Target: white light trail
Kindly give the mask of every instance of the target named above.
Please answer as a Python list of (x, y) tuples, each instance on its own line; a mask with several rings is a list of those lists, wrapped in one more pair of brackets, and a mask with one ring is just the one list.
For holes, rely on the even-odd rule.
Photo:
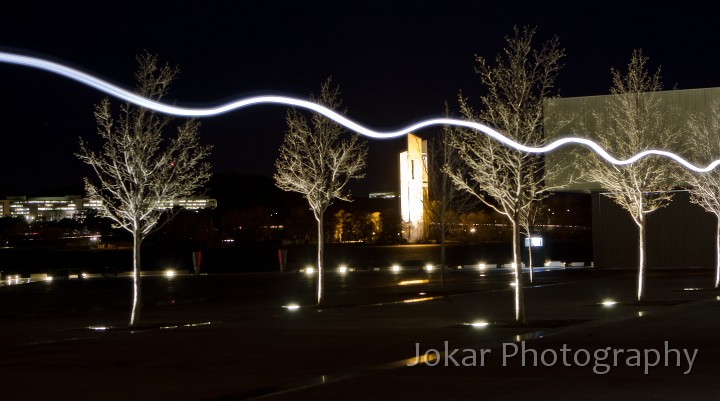
[(715, 161), (704, 167), (696, 166), (673, 152), (661, 150), (645, 150), (625, 159), (617, 159), (596, 143), (588, 139), (573, 137), (562, 138), (540, 147), (527, 146), (516, 142), (497, 131), (481, 123), (447, 118), (437, 118), (421, 121), (395, 131), (376, 131), (359, 124), (329, 109), (310, 101), (290, 97), (270, 95), (250, 97), (219, 105), (215, 107), (199, 108), (181, 107), (154, 101), (143, 97), (86, 73), (60, 64), (39, 58), (4, 52), (0, 52), (0, 62), (41, 69), (71, 79), (115, 97), (145, 108), (166, 114), (187, 117), (209, 117), (256, 105), (274, 104), (298, 107), (319, 113), (352, 131), (371, 138), (384, 139), (396, 138), (430, 126), (445, 125), (457, 126), (479, 131), (505, 145), (527, 153), (546, 153), (563, 146), (573, 144), (586, 146), (610, 163), (617, 165), (628, 165), (650, 155), (666, 157), (675, 161), (687, 169), (697, 172), (708, 172), (720, 165), (720, 159)]

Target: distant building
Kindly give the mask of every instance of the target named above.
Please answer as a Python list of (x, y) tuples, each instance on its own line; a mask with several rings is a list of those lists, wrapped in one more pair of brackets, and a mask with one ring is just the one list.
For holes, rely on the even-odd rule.
[(427, 152), (427, 142), (421, 138), (412, 134), (407, 134), (408, 146), (407, 151), (400, 153), (399, 159), (400, 177), (400, 192), (401, 216), (403, 223), (403, 237), (410, 242), (418, 242), (424, 240), (427, 235), (426, 205), (428, 197)]
[(373, 199), (393, 199), (397, 196), (395, 192), (380, 192), (376, 193), (369, 193), (369, 194), (368, 198)]
[(167, 201), (163, 203), (163, 208), (167, 209), (171, 209), (175, 207), (179, 207), (188, 210), (194, 210), (215, 209), (217, 206), (217, 201), (218, 200), (204, 197), (188, 197), (190, 198), (185, 198)]
[(35, 220), (39, 218), (43, 220), (54, 221), (60, 220), (66, 218), (71, 218), (78, 212), (84, 209), (84, 199), (80, 196), (48, 197), (38, 197), (12, 196), (0, 201), (2, 205), (1, 217), (23, 217), (30, 221)]
[[(60, 197), (37, 197), (15, 196), (0, 200), (0, 217), (23, 217), (30, 221), (38, 220), (49, 221), (56, 221), (68, 218), (76, 218), (89, 210), (97, 210), (101, 206), (98, 202), (85, 199), (78, 195), (71, 195)], [(190, 197), (173, 200), (169, 200), (163, 203), (163, 208), (167, 209), (178, 207), (190, 210), (213, 209), (217, 207), (217, 200), (204, 197)]]

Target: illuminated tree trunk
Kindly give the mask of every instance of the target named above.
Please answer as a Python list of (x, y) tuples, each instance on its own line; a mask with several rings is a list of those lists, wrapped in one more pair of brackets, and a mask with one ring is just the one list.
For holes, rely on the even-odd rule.
[(520, 246), (519, 219), (517, 213), (513, 216), (512, 227), (512, 231), (513, 239), (512, 243), (513, 249), (513, 262), (515, 278), (514, 295), (515, 293), (515, 319), (517, 322), (524, 323), (526, 322), (524, 297), (523, 284), (522, 262), (521, 259)]
[(136, 221), (136, 225), (133, 234), (133, 301), (132, 310), (130, 318), (129, 326), (134, 327), (139, 322), (141, 311), (141, 283), (140, 279), (141, 263), (141, 254), (140, 252), (142, 240), (142, 235), (138, 227), (140, 222)]
[(317, 260), (318, 275), (317, 276), (317, 306), (321, 305), (323, 300), (323, 278), (324, 242), (323, 217), (323, 213), (319, 213), (315, 216), (318, 223), (318, 232), (317, 230), (318, 237)]
[(715, 289), (720, 288), (720, 217), (719, 215), (717, 224), (716, 245), (716, 262), (715, 283)]
[(644, 295), (645, 280), (646, 262), (646, 216), (641, 214), (638, 219), (639, 237), (639, 247), (638, 249), (639, 253), (638, 268), (639, 266), (638, 277), (637, 300), (640, 301), (643, 299)]

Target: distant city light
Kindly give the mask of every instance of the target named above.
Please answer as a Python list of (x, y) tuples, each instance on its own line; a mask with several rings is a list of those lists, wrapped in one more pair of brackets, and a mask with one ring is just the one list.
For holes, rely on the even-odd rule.
[(396, 273), (400, 272), (401, 268), (400, 266), (396, 264), (397, 265), (392, 265), (391, 270)]
[(339, 273), (344, 274), (348, 272), (348, 267), (343, 265), (339, 267), (338, 270)]
[(165, 276), (169, 278), (171, 278), (175, 276), (175, 271), (171, 269), (169, 269), (165, 271)]
[(291, 304), (285, 305), (282, 307), (290, 311), (295, 311), (301, 308), (300, 307), (298, 304), (297, 304), (293, 303)]
[(429, 272), (432, 271), (433, 271), (434, 267), (432, 264), (428, 264), (425, 266), (425, 270)]
[(484, 328), (489, 326), (490, 324), (489, 322), (485, 321), (476, 321), (471, 323), (470, 322), (470, 326), (478, 328)]
[(481, 271), (486, 269), (486, 264), (484, 263), (479, 263), (478, 265), (478, 269), (481, 270)]
[(305, 274), (308, 275), (313, 275), (315, 271), (314, 267), (310, 266), (309, 266), (305, 268)]

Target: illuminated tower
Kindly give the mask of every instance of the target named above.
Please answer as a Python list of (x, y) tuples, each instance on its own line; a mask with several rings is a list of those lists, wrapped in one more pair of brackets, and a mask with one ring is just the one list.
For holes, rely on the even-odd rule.
[(403, 237), (410, 242), (418, 242), (424, 240), (426, 236), (426, 220), (425, 205), (427, 201), (428, 189), (427, 160), (427, 142), (421, 138), (412, 134), (407, 134), (408, 151), (400, 153), (400, 182), (401, 216), (403, 223)]

